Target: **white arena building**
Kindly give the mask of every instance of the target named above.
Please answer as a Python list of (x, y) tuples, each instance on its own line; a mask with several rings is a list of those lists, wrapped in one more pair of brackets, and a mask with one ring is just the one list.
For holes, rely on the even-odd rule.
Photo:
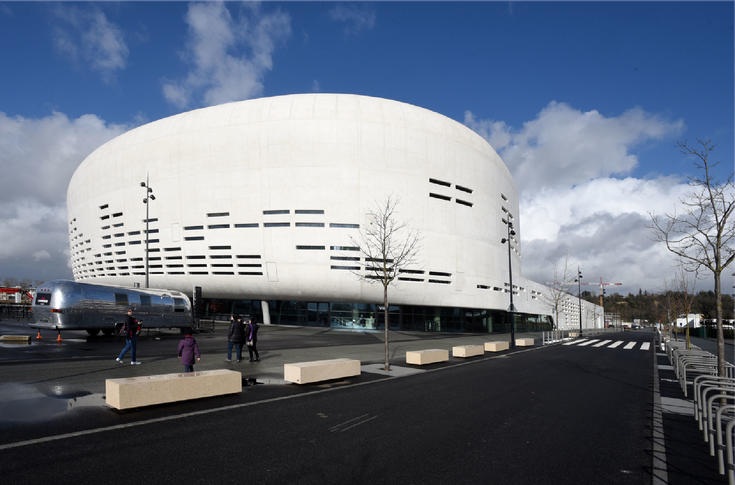
[[(155, 199), (149, 199), (148, 268), (151, 287), (175, 289), (192, 295), (194, 286), (202, 288), (204, 314), (250, 313), (266, 322), (366, 328), (382, 327), (382, 286), (359, 278), (367, 263), (356, 246), (371, 210), (391, 196), (399, 199), (398, 218), (422, 236), (417, 261), (395, 281), (390, 291), (391, 328), (433, 331), (507, 332), (509, 300), (508, 246), (500, 242), (507, 234), (506, 220), (512, 221), (516, 235), (511, 256), (517, 331), (549, 330), (554, 318), (561, 328), (579, 328), (579, 309), (576, 297), (567, 296), (556, 319), (548, 288), (523, 278), (517, 189), (504, 162), (481, 136), (460, 123), (426, 109), (386, 99), (346, 94), (297, 94), (236, 102), (191, 111), (140, 126), (100, 146), (79, 165), (70, 182), (67, 196), (72, 268), (76, 281), (129, 286), (144, 285), (146, 270), (146, 189), (140, 185), (147, 179)], [(583, 327), (601, 327), (601, 307), (582, 301)]]

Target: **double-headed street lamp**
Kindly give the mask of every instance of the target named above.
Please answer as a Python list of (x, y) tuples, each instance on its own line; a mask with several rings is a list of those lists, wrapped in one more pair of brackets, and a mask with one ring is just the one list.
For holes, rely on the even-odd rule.
[(513, 286), (512, 275), (511, 252), (511, 237), (516, 235), (509, 217), (508, 220), (502, 219), (507, 226), (507, 238), (501, 238), (501, 244), (508, 243), (508, 256), (509, 274), (510, 306), (509, 310), (510, 318), (510, 341), (509, 345), (511, 349), (515, 347), (514, 325), (515, 321), (514, 314), (515, 310), (513, 302)]
[(579, 315), (579, 319), (580, 337), (583, 331), (582, 326), (582, 317), (581, 294), (581, 286), (582, 274), (580, 269), (578, 266), (578, 272), (577, 277), (575, 280), (578, 284), (578, 295)]
[(145, 196), (143, 199), (146, 209), (145, 224), (146, 224), (145, 233), (145, 288), (149, 288), (149, 201), (155, 200), (155, 196), (153, 195), (153, 191), (149, 184), (148, 174), (145, 182), (141, 182), (139, 185), (145, 189)]

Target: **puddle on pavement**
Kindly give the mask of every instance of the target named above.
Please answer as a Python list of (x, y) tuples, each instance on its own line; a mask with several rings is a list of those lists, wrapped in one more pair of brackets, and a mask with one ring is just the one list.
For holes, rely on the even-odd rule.
[(0, 384), (0, 423), (45, 421), (58, 417), (71, 410), (83, 407), (99, 407), (104, 406), (105, 402), (102, 394), (94, 394), (83, 390), (68, 388), (59, 385), (51, 386), (44, 392), (34, 386), (14, 383)]

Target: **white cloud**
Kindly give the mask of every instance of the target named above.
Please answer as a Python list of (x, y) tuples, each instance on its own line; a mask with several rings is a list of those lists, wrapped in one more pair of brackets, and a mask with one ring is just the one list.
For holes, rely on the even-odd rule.
[(526, 122), (517, 131), (503, 121), (478, 119), (469, 111), (465, 113), (465, 124), (474, 129), (496, 149), (511, 170), (520, 192), (520, 229), (523, 259), (522, 268), (525, 276), (542, 283), (552, 278), (554, 264), (568, 256), (571, 267), (581, 266), (587, 281), (612, 280), (624, 283), (617, 291), (635, 291), (639, 288), (660, 289), (670, 277), (674, 259), (666, 249), (654, 241), (649, 214), (670, 211), (690, 189), (683, 178), (669, 177), (641, 179), (630, 176), (639, 161), (634, 149), (644, 143), (658, 142), (673, 143), (671, 138), (683, 130), (683, 121), (670, 121), (636, 108), (627, 111), (616, 117), (606, 117), (597, 111), (582, 112), (562, 103), (552, 102), (532, 120)]
[(329, 16), (332, 20), (343, 23), (345, 33), (354, 35), (363, 30), (369, 30), (373, 28), (375, 24), (376, 16), (375, 10), (370, 7), (351, 4), (347, 5), (343, 4), (338, 4), (328, 11)]
[(98, 7), (86, 8), (64, 5), (56, 8), (56, 17), (59, 22), (53, 29), (54, 44), (57, 50), (76, 61), (88, 62), (94, 70), (100, 72), (104, 81), (110, 81), (116, 72), (125, 68), (129, 51), (122, 32), (118, 26), (108, 20), (105, 14)]
[(3, 175), (0, 179), (0, 202), (3, 207), (0, 220), (0, 277), (43, 279), (51, 277), (70, 276), (68, 258), (63, 249), (68, 247), (66, 212), (66, 192), (69, 181), (76, 167), (91, 151), (111, 138), (125, 132), (126, 126), (109, 124), (94, 115), (84, 115), (72, 120), (62, 113), (55, 112), (43, 118), (10, 117), (0, 111), (0, 164), (3, 168)]
[(263, 93), (263, 77), (273, 66), (273, 54), (278, 43), (283, 41), (291, 34), (290, 17), (281, 11), (262, 13), (257, 4), (245, 4), (234, 19), (225, 3), (211, 3), (190, 4), (185, 20), (189, 26), (189, 40), (183, 56), (191, 65), (190, 73), (181, 81), (166, 81), (163, 86), (164, 97), (171, 103), (182, 109), (196, 103), (212, 105), (255, 97)]

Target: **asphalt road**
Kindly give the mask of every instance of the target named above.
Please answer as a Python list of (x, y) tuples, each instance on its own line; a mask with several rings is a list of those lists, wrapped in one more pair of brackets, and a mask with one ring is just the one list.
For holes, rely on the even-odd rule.
[[(241, 395), (160, 406), (124, 413), (98, 407), (79, 408), (51, 419), (19, 422), (0, 421), (1, 442), (7, 447), (0, 449), (0, 475), (5, 483), (93, 483), (188, 482), (211, 483), (536, 483), (592, 484), (603, 483), (651, 483), (651, 429), (653, 349), (641, 350), (641, 343), (652, 341), (652, 332), (629, 332), (604, 338), (634, 343), (634, 348), (554, 345), (431, 366), (427, 371), (399, 378), (366, 373), (357, 378), (315, 385), (261, 385), (245, 388)], [(335, 336), (327, 332), (319, 336), (332, 346), (358, 346), (376, 336), (352, 334)], [(78, 431), (93, 430), (90, 434), (14, 447), (18, 441)], [(32, 372), (35, 365), (22, 365), (23, 359), (9, 359), (3, 366), (4, 385), (13, 385), (6, 371)], [(94, 345), (94, 355), (109, 354), (106, 348)], [(265, 355), (278, 349), (268, 349), (264, 342)], [(113, 341), (109, 350), (120, 347)]]

